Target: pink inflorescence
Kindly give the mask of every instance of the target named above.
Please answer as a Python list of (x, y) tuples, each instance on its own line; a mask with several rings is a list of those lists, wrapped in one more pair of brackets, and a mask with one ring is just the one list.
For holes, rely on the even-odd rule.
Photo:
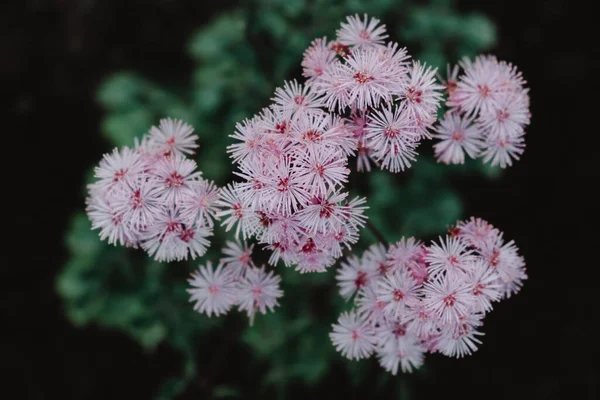
[(277, 299), (284, 294), (279, 286), (280, 278), (271, 271), (266, 272), (264, 266), (260, 268), (256, 267), (252, 260), (252, 254), (253, 246), (239, 242), (227, 242), (227, 246), (223, 250), (224, 257), (220, 261), (215, 270), (210, 262), (193, 273), (188, 281), (191, 287), (187, 290), (190, 295), (190, 301), (195, 302), (194, 309), (209, 316), (225, 314), (234, 306), (248, 315), (252, 326), (256, 312), (264, 314), (268, 311), (273, 311), (278, 304)]
[(195, 162), (185, 156), (193, 153), (198, 139), (190, 125), (178, 120), (162, 119), (158, 128), (154, 126), (133, 149), (125, 147), (106, 154), (95, 169), (96, 182), (88, 185), (87, 212), (92, 224), (92, 229), (100, 229), (100, 237), (110, 243), (134, 247), (141, 247), (158, 261), (169, 261), (195, 258), (204, 254), (209, 244), (208, 237), (212, 235), (212, 230), (218, 209), (216, 203), (219, 197), (218, 189), (212, 182), (202, 178)]
[(303, 74), (308, 79), (304, 85), (292, 80), (276, 90), (272, 104), (253, 117), (238, 124), (228, 151), (237, 167), (236, 174), (239, 180), (224, 188), (219, 203), (224, 209), (219, 213), (227, 229), (233, 228), (245, 238), (254, 237), (272, 251), (271, 265), (281, 260), (288, 266), (295, 265), (300, 272), (323, 272), (341, 256), (343, 248), (348, 248), (358, 240), (358, 232), (365, 222), (365, 199), (357, 198), (350, 200), (345, 188), (350, 170), (348, 164), (349, 157), (356, 155), (358, 170), (370, 170), (373, 163), (393, 172), (404, 171), (415, 160), (417, 147), (422, 139), (429, 138), (442, 95), (442, 86), (435, 82), (435, 71), (418, 62), (410, 62), (406, 50), (395, 43), (385, 43), (385, 26), (378, 24), (380, 20), (350, 16), (338, 31), (336, 41), (328, 43), (327, 38), (316, 39), (304, 53)]
[[(524, 139), (525, 129), (530, 123), (529, 98), (528, 89), (524, 86), (526, 82), (515, 66), (490, 55), (481, 55), (473, 61), (466, 58), (459, 62), (459, 66), (448, 68), (448, 77), (444, 85), (446, 92), (449, 109), (436, 128), (435, 138), (440, 140), (433, 146), (438, 161), (448, 164), (463, 164), (466, 155), (472, 158), (482, 158), (484, 162), (491, 162), (492, 166), (498, 165), (503, 168), (512, 165), (513, 160), (518, 160), (525, 149)], [(462, 74), (458, 75), (461, 68)]]
[(421, 365), (427, 352), (454, 357), (462, 357), (476, 351), (479, 344), (484, 317), (492, 308), (493, 303), (517, 293), (527, 278), (524, 261), (513, 241), (506, 242), (501, 232), (486, 221), (472, 218), (450, 229), (446, 237), (427, 245), (413, 238), (404, 239), (389, 247), (382, 244), (373, 245), (359, 258), (353, 255), (344, 262), (337, 276), (340, 293), (345, 299), (354, 299), (354, 309), (341, 315), (330, 336), (337, 350), (350, 359), (361, 359), (376, 354), (382, 367), (395, 375), (398, 371), (409, 372)]

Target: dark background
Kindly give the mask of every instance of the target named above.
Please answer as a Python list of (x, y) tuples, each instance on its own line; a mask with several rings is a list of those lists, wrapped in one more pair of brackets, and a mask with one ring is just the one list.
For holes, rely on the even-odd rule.
[[(168, 348), (159, 348), (155, 354), (145, 354), (137, 344), (121, 334), (92, 327), (76, 330), (63, 315), (54, 287), (55, 275), (67, 257), (62, 238), (71, 212), (82, 207), (83, 171), (99, 159), (106, 146), (98, 130), (103, 113), (93, 98), (97, 86), (109, 72), (135, 68), (150, 77), (168, 73), (184, 82), (193, 65), (182, 50), (192, 31), (210, 18), (216, 5), (201, 0), (161, 1), (28, 0), (4, 2), (0, 9), (0, 83), (9, 106), (2, 107), (3, 124), (5, 175), (3, 195), (11, 224), (3, 237), (4, 259), (0, 284), (2, 323), (0, 363), (18, 392), (6, 398), (46, 399), (55, 397), (65, 399), (150, 398), (177, 360)], [(597, 193), (600, 178), (597, 111), (599, 56), (592, 38), (598, 34), (592, 12), (583, 8), (584, 2), (555, 0), (541, 1), (510, 0), (506, 1), (458, 1), (461, 10), (480, 10), (498, 26), (498, 46), (491, 51), (500, 58), (512, 61), (522, 70), (530, 85), (532, 121), (523, 158), (498, 181), (477, 180), (456, 182), (466, 203), (466, 212), (495, 222), (520, 248), (527, 261), (529, 279), (519, 295), (499, 306), (486, 321), (484, 346), (472, 356), (462, 360), (443, 358), (432, 381), (419, 384), (417, 399), (445, 393), (445, 397), (518, 398), (550, 399), (567, 398), (590, 399), (598, 397), (598, 274)], [(347, 395), (345, 382), (331, 381), (315, 390), (315, 394)], [(186, 398), (203, 398), (190, 392)]]

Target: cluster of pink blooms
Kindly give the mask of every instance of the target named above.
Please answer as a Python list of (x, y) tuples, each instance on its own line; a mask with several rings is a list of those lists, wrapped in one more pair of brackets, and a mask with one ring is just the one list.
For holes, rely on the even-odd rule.
[(101, 240), (108, 239), (108, 243), (136, 247), (140, 246), (158, 261), (182, 260), (203, 255), (207, 248), (218, 209), (216, 204), (219, 194), (213, 182), (203, 179), (194, 161), (185, 156), (194, 153), (197, 138), (191, 126), (178, 120), (162, 119), (158, 128), (153, 126), (149, 133), (131, 149), (127, 147), (116, 149), (105, 155), (95, 170), (96, 182), (88, 186), (87, 212), (92, 224), (92, 229), (100, 229)]
[(428, 130), (434, 125), (443, 87), (435, 83), (435, 71), (417, 62), (408, 63), (407, 51), (396, 43), (384, 43), (385, 27), (376, 20), (356, 16), (343, 23), (335, 41), (330, 43), (324, 38), (315, 40), (305, 52), (302, 64), (307, 82), (303, 85), (293, 81), (276, 90), (273, 103), (251, 119), (237, 125), (233, 138), (237, 141), (227, 149), (239, 170), (235, 173), (241, 180), (224, 188), (219, 205), (225, 209), (217, 215), (224, 217), (227, 230), (236, 225), (236, 232), (245, 238), (254, 237), (272, 251), (271, 265), (281, 260), (288, 266), (293, 265), (301, 272), (323, 272), (342, 255), (343, 248), (348, 248), (358, 240), (358, 229), (365, 224), (365, 199), (356, 198), (350, 202), (344, 188), (349, 172), (348, 157), (356, 155), (359, 169), (369, 170), (373, 161), (394, 172), (403, 171), (415, 159), (417, 147), (422, 139), (430, 136)]
[[(404, 171), (416, 160), (417, 148), (424, 139), (437, 138), (434, 150), (439, 162), (464, 163), (465, 154), (505, 168), (523, 153), (525, 128), (529, 123), (529, 97), (523, 78), (513, 65), (482, 55), (473, 62), (466, 59), (451, 71), (443, 85), (436, 83), (436, 70), (410, 59), (405, 48), (388, 41), (385, 26), (366, 16), (348, 16), (332, 42), (325, 37), (312, 41), (302, 60), (304, 84), (292, 80), (276, 90), (270, 106), (235, 126), (234, 143), (227, 148), (239, 180), (220, 189), (202, 177), (195, 162), (188, 158), (197, 146), (191, 125), (165, 118), (131, 149), (126, 147), (105, 155), (95, 171), (96, 182), (88, 186), (87, 211), (92, 224), (109, 243), (142, 248), (158, 261), (193, 259), (206, 253), (215, 220), (220, 219), (227, 232), (235, 227), (236, 237), (253, 238), (271, 252), (269, 264), (281, 262), (301, 272), (323, 272), (358, 241), (360, 228), (366, 224), (365, 198), (348, 199), (349, 157), (356, 157), (357, 171), (369, 171), (373, 165), (394, 172)], [(335, 346), (346, 358), (361, 359), (376, 353), (382, 366), (393, 374), (421, 366), (426, 351), (461, 357), (477, 350), (483, 316), (492, 309), (492, 303), (517, 292), (526, 278), (523, 259), (512, 241), (505, 243), (502, 233), (483, 220), (473, 219), (458, 223), (445, 238), (428, 246), (410, 237), (390, 246), (375, 244), (359, 258), (353, 255), (343, 263), (337, 276), (343, 298), (355, 300), (355, 310), (342, 314), (330, 336)], [(252, 246), (239, 241), (228, 243), (216, 268), (208, 262), (191, 275), (189, 293), (197, 311), (218, 317), (236, 306), (253, 320), (256, 313), (272, 311), (283, 294), (279, 287), (280, 278), (252, 264)], [(446, 89), (448, 111), (436, 126), (437, 116)]]
[(232, 307), (237, 306), (240, 311), (245, 311), (250, 319), (250, 324), (252, 324), (257, 311), (264, 314), (268, 311), (273, 311), (274, 307), (278, 305), (277, 299), (284, 294), (279, 287), (280, 277), (273, 274), (273, 271), (266, 272), (265, 267), (257, 268), (251, 259), (253, 247), (244, 242), (227, 242), (227, 246), (223, 250), (224, 256), (215, 270), (209, 261), (205, 266), (200, 266), (198, 271), (193, 273), (189, 281), (192, 288), (187, 290), (191, 296), (190, 301), (195, 302), (194, 309), (209, 316), (226, 314)]
[[(448, 69), (448, 77), (445, 84), (449, 109), (440, 122), (433, 137), (441, 140), (434, 145), (434, 150), (438, 160), (447, 164), (463, 163), (466, 155), (472, 158), (482, 157), (484, 161), (504, 168), (512, 165), (513, 159), (518, 160), (524, 149), (525, 127), (530, 123), (529, 98), (528, 89), (524, 87), (526, 82), (513, 64), (498, 60), (493, 56), (479, 56), (473, 62), (465, 57), (458, 65)], [(461, 67), (463, 73), (458, 77)]]
[(353, 256), (343, 263), (337, 277), (341, 295), (348, 300), (354, 296), (354, 309), (341, 315), (330, 336), (337, 350), (350, 359), (361, 359), (376, 354), (382, 367), (395, 375), (399, 368), (404, 372), (409, 372), (423, 364), (425, 352), (438, 353), (453, 357), (463, 357), (477, 350), (483, 318), (492, 308), (492, 303), (508, 297), (518, 292), (526, 278), (524, 261), (513, 241), (505, 242), (501, 232), (485, 221), (472, 218), (461, 222), (451, 229), (446, 237), (427, 246), (414, 238), (404, 239), (388, 247), (382, 244), (373, 245), (360, 258)]
[(417, 155), (416, 150), (423, 138), (431, 138), (429, 131), (437, 119), (437, 111), (441, 101), (443, 87), (436, 82), (435, 75), (436, 70), (425, 66), (418, 61), (411, 61), (406, 49), (393, 42), (384, 42), (387, 37), (385, 25), (379, 25), (379, 19), (370, 19), (365, 15), (363, 19), (358, 16), (349, 16), (338, 31), (336, 41), (330, 42), (325, 38), (316, 39), (305, 52), (302, 64), (304, 76), (308, 78), (307, 83), (329, 111), (344, 118), (345, 125), (356, 141), (357, 169), (369, 171), (373, 163), (392, 172), (400, 172), (409, 167)]

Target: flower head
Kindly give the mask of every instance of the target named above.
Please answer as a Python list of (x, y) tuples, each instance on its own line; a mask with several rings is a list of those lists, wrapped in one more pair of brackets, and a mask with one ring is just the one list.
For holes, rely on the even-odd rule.
[(344, 357), (357, 360), (370, 357), (375, 349), (376, 340), (375, 331), (365, 318), (358, 315), (355, 311), (341, 313), (339, 318), (337, 324), (332, 324), (333, 332), (330, 333), (330, 337), (337, 351), (341, 352)]
[(476, 158), (481, 151), (483, 144), (482, 133), (472, 119), (454, 112), (446, 114), (440, 122), (436, 129), (436, 134), (431, 135), (437, 139), (441, 139), (433, 146), (437, 160), (446, 164), (463, 164), (465, 159), (465, 154), (472, 158)]
[(340, 28), (337, 32), (337, 37), (339, 42), (344, 45), (350, 46), (354, 46), (358, 48), (363, 47), (372, 47), (382, 45), (387, 37), (385, 25), (379, 25), (380, 20), (375, 18), (370, 18), (365, 14), (362, 21), (358, 15), (350, 16), (346, 18), (347, 23), (342, 23)]
[(195, 302), (194, 309), (209, 316), (213, 315), (218, 316), (222, 314), (226, 314), (229, 310), (236, 302), (236, 290), (234, 282), (231, 275), (224, 269), (222, 264), (219, 264), (215, 271), (210, 261), (204, 266), (200, 266), (198, 271), (191, 274), (191, 278), (188, 281), (191, 287), (187, 292), (190, 293), (190, 302)]
[(153, 126), (150, 131), (150, 140), (160, 154), (171, 156), (178, 155), (193, 154), (195, 148), (199, 147), (196, 143), (198, 136), (193, 134), (194, 130), (192, 126), (180, 120), (175, 120), (168, 118), (160, 120), (160, 124), (158, 128)]
[(279, 287), (280, 277), (273, 274), (273, 270), (266, 274), (264, 266), (259, 269), (256, 267), (247, 271), (245, 278), (240, 281), (237, 286), (239, 310), (246, 311), (252, 325), (256, 311), (266, 314), (267, 311), (273, 311), (274, 307), (278, 305), (277, 299), (283, 295), (283, 291)]

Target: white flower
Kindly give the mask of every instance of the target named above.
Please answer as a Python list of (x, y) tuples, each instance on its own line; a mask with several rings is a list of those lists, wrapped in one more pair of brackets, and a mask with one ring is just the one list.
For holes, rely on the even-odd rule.
[(198, 147), (196, 143), (198, 136), (192, 134), (194, 130), (192, 126), (180, 120), (175, 120), (169, 118), (165, 119), (161, 119), (159, 127), (157, 128), (153, 126), (150, 131), (150, 141), (159, 153), (170, 156), (190, 154), (194, 154), (194, 149)]
[(436, 134), (432, 134), (433, 138), (441, 140), (433, 146), (437, 160), (447, 164), (463, 164), (465, 159), (465, 153), (472, 158), (476, 158), (479, 154), (483, 145), (482, 133), (470, 118), (461, 115), (455, 112), (451, 112), (444, 115), (436, 129)]
[(283, 295), (283, 291), (279, 287), (280, 277), (276, 275), (271, 271), (267, 274), (263, 265), (260, 269), (256, 268), (248, 270), (245, 277), (238, 283), (237, 288), (238, 303), (240, 311), (245, 311), (250, 319), (250, 324), (252, 325), (256, 311), (258, 311), (265, 315), (267, 311), (273, 311), (274, 307), (278, 305), (277, 299)]
[(200, 266), (198, 271), (191, 274), (191, 278), (188, 281), (192, 288), (186, 290), (191, 295), (190, 302), (195, 302), (194, 309), (201, 313), (206, 313), (209, 317), (214, 314), (216, 316), (227, 313), (231, 307), (236, 301), (236, 288), (231, 275), (223, 269), (223, 265), (219, 264), (216, 270), (214, 270), (210, 261), (204, 266)]
[(358, 316), (355, 311), (341, 313), (337, 324), (332, 324), (333, 330), (329, 335), (337, 351), (341, 352), (344, 357), (357, 360), (370, 357), (375, 349), (376, 339), (375, 333), (373, 327), (367, 322), (365, 318)]
[(338, 40), (342, 45), (361, 47), (373, 47), (383, 45), (384, 41), (387, 37), (385, 25), (378, 25), (380, 20), (376, 18), (369, 18), (365, 13), (362, 21), (358, 14), (353, 16), (347, 16), (346, 23), (341, 22), (341, 28), (336, 31)]

